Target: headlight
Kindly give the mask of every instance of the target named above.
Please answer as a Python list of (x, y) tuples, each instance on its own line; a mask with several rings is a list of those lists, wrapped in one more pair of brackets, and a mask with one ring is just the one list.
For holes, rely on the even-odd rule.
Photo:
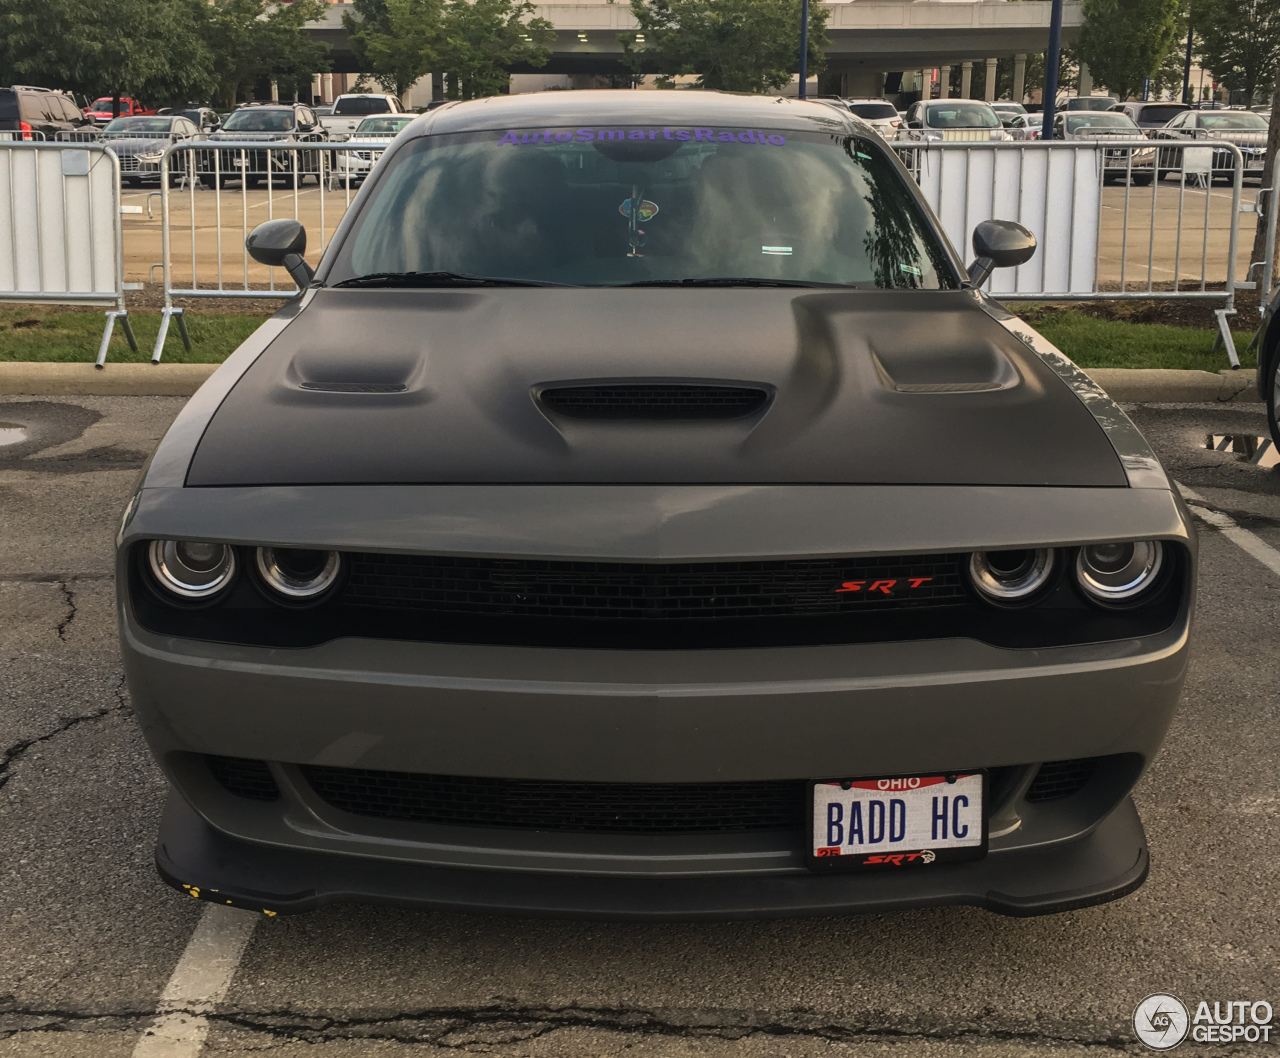
[(270, 589), (289, 598), (299, 600), (314, 598), (329, 589), (337, 580), (341, 565), (340, 555), (337, 551), (259, 547), (256, 553), (256, 561), (259, 574)]
[(220, 592), (229, 585), (234, 575), (236, 564), (234, 550), (225, 544), (194, 541), (153, 540), (149, 548), (149, 562), (151, 570), (160, 585), (169, 592), (185, 598), (205, 598)]
[(1017, 605), (1030, 601), (1049, 581), (1055, 569), (1055, 551), (1042, 548), (980, 552), (972, 553), (969, 564), (970, 579), (974, 587), (987, 601), (1000, 605)]
[(1081, 588), (1093, 600), (1104, 603), (1121, 602), (1132, 598), (1151, 587), (1155, 583), (1163, 562), (1163, 547), (1159, 541), (1137, 541), (1089, 545), (1081, 548), (1076, 560), (1076, 577)]

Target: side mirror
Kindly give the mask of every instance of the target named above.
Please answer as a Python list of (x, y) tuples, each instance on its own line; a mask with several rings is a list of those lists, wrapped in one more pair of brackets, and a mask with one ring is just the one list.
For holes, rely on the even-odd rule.
[(1029, 261), (1034, 254), (1037, 244), (1034, 234), (1024, 226), (1010, 221), (990, 220), (980, 223), (975, 227), (972, 237), (973, 249), (977, 257), (968, 268), (969, 279), (974, 287), (980, 287), (996, 268), (1015, 267)]
[(285, 268), (300, 290), (305, 287), (313, 280), (314, 273), (303, 257), (306, 247), (306, 232), (302, 224), (293, 219), (279, 219), (266, 222), (255, 228), (246, 239), (246, 250), (255, 261), (269, 266)]

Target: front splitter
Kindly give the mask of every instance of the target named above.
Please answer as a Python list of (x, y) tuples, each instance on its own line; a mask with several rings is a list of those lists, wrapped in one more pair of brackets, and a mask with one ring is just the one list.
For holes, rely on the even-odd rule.
[(163, 814), (156, 852), (157, 871), (168, 884), (192, 897), (273, 915), (304, 912), (332, 902), (376, 903), (445, 911), (513, 914), (521, 916), (645, 920), (751, 919), (883, 912), (949, 905), (969, 905), (1016, 917), (1063, 912), (1117, 899), (1137, 889), (1145, 880), (1150, 865), (1143, 827), (1131, 799), (1126, 798), (1093, 832), (1078, 841), (1041, 848), (995, 853), (979, 861), (949, 865), (888, 868), (884, 873), (755, 875), (650, 878), (458, 869), (268, 846), (242, 841), (214, 829), (172, 789)]

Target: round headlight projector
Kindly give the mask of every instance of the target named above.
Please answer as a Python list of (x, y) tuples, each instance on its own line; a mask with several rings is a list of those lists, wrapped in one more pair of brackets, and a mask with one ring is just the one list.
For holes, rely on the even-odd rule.
[(259, 547), (256, 552), (257, 569), (265, 584), (273, 591), (295, 600), (311, 599), (325, 592), (336, 582), (340, 571), (341, 561), (339, 552), (305, 549)]
[(161, 586), (172, 593), (185, 598), (196, 599), (209, 597), (224, 589), (232, 580), (236, 566), (234, 550), (225, 544), (194, 541), (152, 540), (149, 549), (149, 563), (152, 572)]
[(1055, 569), (1055, 553), (1051, 548), (975, 552), (971, 555), (969, 565), (970, 578), (977, 591), (990, 602), (1006, 605), (1022, 603), (1031, 599), (1048, 583)]
[(1128, 600), (1149, 588), (1156, 580), (1163, 562), (1163, 547), (1159, 541), (1136, 541), (1090, 545), (1080, 548), (1076, 562), (1076, 575), (1079, 585), (1088, 596), (1100, 602), (1111, 603)]

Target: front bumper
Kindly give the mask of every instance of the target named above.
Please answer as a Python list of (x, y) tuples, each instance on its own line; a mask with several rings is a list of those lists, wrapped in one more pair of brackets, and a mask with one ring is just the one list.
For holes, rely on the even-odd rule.
[(1132, 801), (1126, 797), (1087, 837), (1069, 844), (993, 854), (980, 861), (927, 868), (907, 868), (892, 874), (797, 875), (753, 877), (660, 879), (550, 875), (451, 869), (266, 847), (236, 840), (212, 828), (175, 793), (169, 794), (156, 851), (157, 868), (165, 882), (195, 898), (275, 915), (303, 912), (337, 902), (377, 903), (433, 910), (626, 920), (742, 919), (899, 911), (922, 907), (969, 905), (1006, 915), (1023, 917), (1069, 911), (1118, 899), (1142, 886), (1150, 868), (1144, 831)]

